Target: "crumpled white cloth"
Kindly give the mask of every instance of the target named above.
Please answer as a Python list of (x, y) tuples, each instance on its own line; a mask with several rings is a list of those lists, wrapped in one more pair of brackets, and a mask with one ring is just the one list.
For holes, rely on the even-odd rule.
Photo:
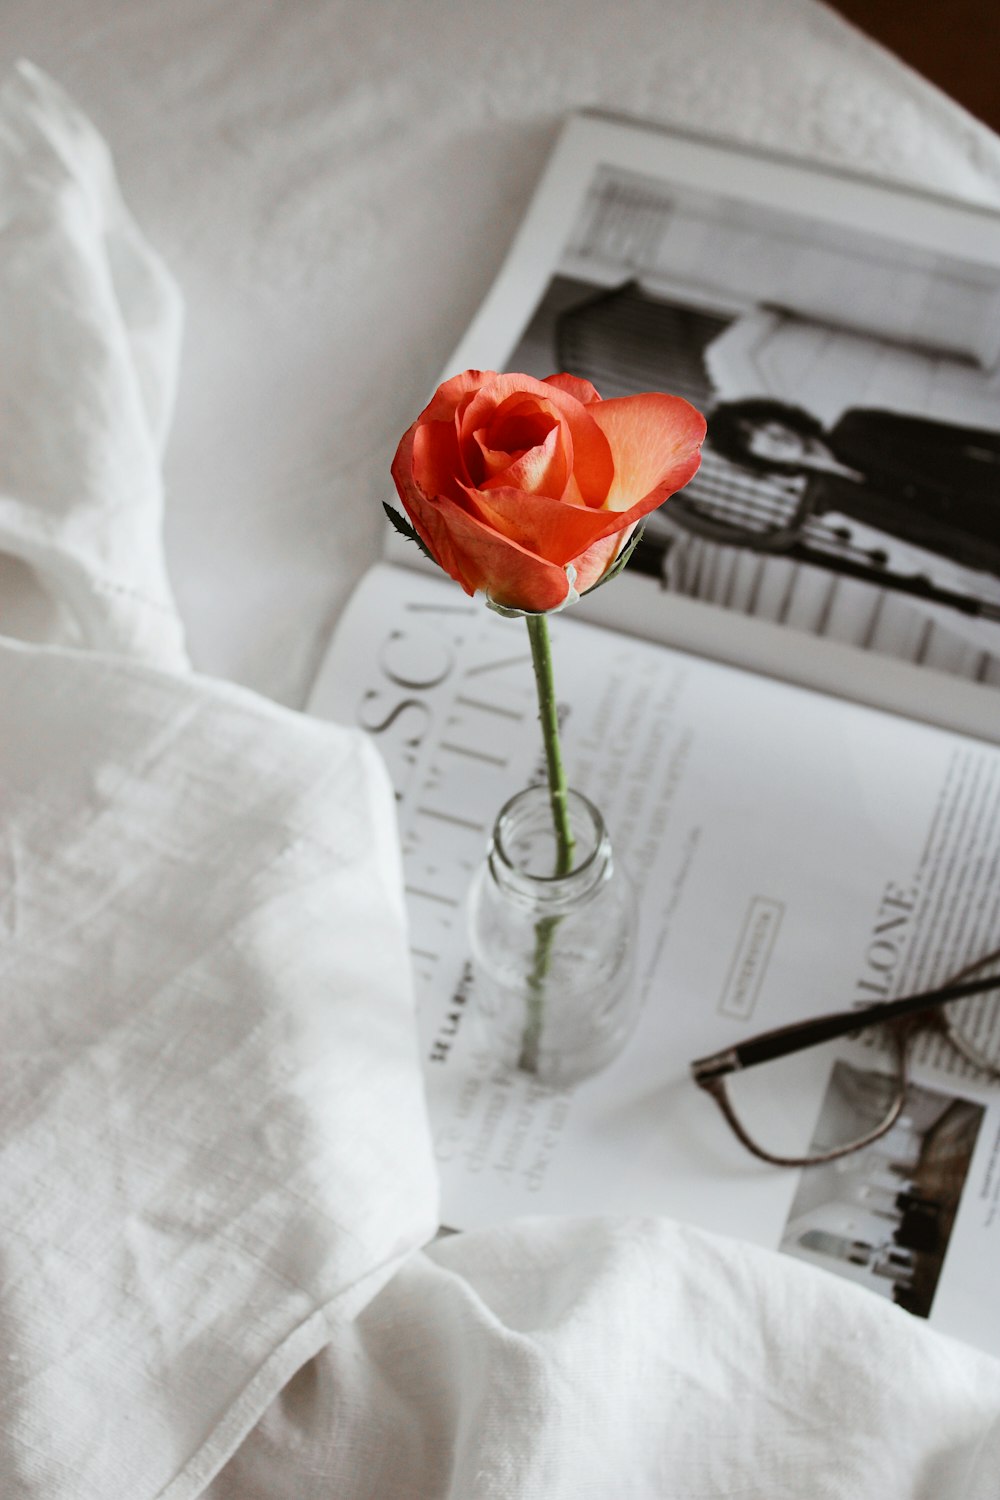
[[(159, 553), (156, 463), (176, 355), (174, 291), (123, 218), (99, 142), (54, 85), (30, 69), (0, 92), (0, 179), (12, 244), (46, 244), (49, 258), (0, 254), (0, 313), (20, 318), (21, 338), (0, 351), (6, 388), (22, 398), (0, 412), (4, 547), (33, 565), (54, 600), (45, 643), (0, 638), (0, 1262), (0, 1477), (7, 1500), (483, 1500), (495, 1497), (741, 1496), (741, 1500), (995, 1500), (1000, 1462), (1000, 1363), (946, 1338), (860, 1290), (794, 1261), (660, 1221), (532, 1221), (424, 1245), (436, 1222), (436, 1191), (413, 1023), (392, 799), (377, 756), (358, 734), (312, 722), (241, 689), (185, 671)], [(69, 445), (82, 482), (67, 484), (62, 447)]]
[(860, 1288), (778, 1255), (658, 1220), (533, 1220), (442, 1240), (410, 1260), (354, 1323), (340, 1326), (322, 1353), (292, 1382), (207, 1493), (214, 1500), (676, 1500), (996, 1500), (1000, 1478), (1000, 1364), (928, 1332), (925, 1325)]
[[(106, 143), (36, 70), (25, 62), (6, 82), (0, 126), (0, 212), (3, 228), (0, 315), (3, 356), (0, 360), (0, 551), (24, 562), (49, 596), (50, 629), (89, 647), (131, 654), (168, 668), (186, 664), (181, 626), (167, 581), (160, 534), (163, 503), (161, 460), (174, 400), (181, 319), (181, 297), (161, 262), (142, 237), (121, 199)], [(0, 629), (16, 633), (19, 621), (7, 619), (0, 604)], [(18, 603), (18, 593), (8, 586), (6, 608)]]
[(0, 641), (0, 1492), (11, 1500), (140, 1500), (167, 1490), (194, 1496), (288, 1378), (436, 1226), (436, 1190), (417, 1054), (392, 792), (379, 757), (361, 734), (303, 718), (240, 689), (187, 674), (161, 560), (158, 456), (175, 369), (177, 293), (121, 210), (103, 143), (47, 79), (24, 68), (0, 92), (0, 321), (16, 335), (0, 349), (0, 546), (30, 563), (50, 595), (68, 608), (60, 623), (73, 644)]

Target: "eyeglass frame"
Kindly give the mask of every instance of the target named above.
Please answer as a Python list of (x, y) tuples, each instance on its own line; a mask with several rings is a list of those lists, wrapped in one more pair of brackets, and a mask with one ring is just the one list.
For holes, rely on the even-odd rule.
[[(951, 1028), (942, 1008), (949, 1003), (1000, 987), (1000, 972), (973, 980), (963, 977), (1000, 960), (1000, 948), (958, 971), (947, 983), (937, 988), (858, 1008), (825, 1014), (762, 1032), (732, 1046), (695, 1060), (689, 1065), (694, 1082), (714, 1099), (736, 1137), (755, 1157), (772, 1165), (798, 1167), (821, 1165), (860, 1151), (889, 1132), (903, 1109), (909, 1082), (907, 1069), (909, 1044), (915, 1034), (926, 1027), (940, 1032), (969, 1064), (986, 1075), (1000, 1079), (1000, 1067), (986, 1062)], [(887, 1027), (897, 1055), (897, 1092), (886, 1118), (877, 1127), (847, 1145), (806, 1157), (784, 1157), (767, 1152), (746, 1132), (726, 1091), (726, 1077), (743, 1069), (791, 1055), (881, 1025)]]

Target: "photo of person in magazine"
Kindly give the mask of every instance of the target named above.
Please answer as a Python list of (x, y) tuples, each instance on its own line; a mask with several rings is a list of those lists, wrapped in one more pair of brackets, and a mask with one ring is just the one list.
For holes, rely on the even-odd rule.
[[(649, 519), (631, 566), (672, 592), (979, 681), (1000, 682), (1000, 426), (953, 420), (959, 389), (976, 395), (964, 404), (972, 416), (985, 414), (1000, 364), (936, 351), (825, 323), (764, 303), (735, 309), (700, 289), (679, 293), (633, 277), (607, 289), (581, 279), (581, 257), (553, 278), (516, 354), (523, 363), (555, 364), (590, 380), (609, 395), (625, 394), (647, 382), (666, 381), (705, 411), (709, 424), (701, 471), (684, 491)], [(911, 410), (879, 402), (881, 373), (888, 366), (908, 373), (910, 389), (924, 393)]]
[(806, 476), (809, 502), (803, 509), (808, 516), (834, 510), (968, 567), (1000, 575), (1000, 432), (967, 427), (889, 410), (848, 409), (829, 430), (805, 409), (769, 397), (719, 403), (710, 414), (709, 440), (716, 451), (752, 473)]

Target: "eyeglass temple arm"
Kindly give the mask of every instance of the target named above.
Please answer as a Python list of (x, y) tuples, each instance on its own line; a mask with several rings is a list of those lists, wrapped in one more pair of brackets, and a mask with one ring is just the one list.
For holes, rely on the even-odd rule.
[(943, 986), (938, 989), (873, 1004), (862, 1008), (829, 1014), (769, 1030), (727, 1049), (694, 1061), (690, 1066), (696, 1082), (703, 1085), (723, 1075), (798, 1052), (861, 1030), (922, 1012), (942, 1004), (1000, 987), (1000, 973)]

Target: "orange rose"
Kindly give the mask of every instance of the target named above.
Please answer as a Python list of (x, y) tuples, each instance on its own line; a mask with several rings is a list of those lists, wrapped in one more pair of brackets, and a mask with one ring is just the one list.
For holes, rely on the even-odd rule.
[(692, 478), (698, 467), (706, 422), (684, 399), (656, 392), (603, 401), (589, 382), (563, 373), (542, 381), (527, 375), (468, 371), (445, 382), (400, 442), (391, 470), (400, 499), (421, 540), (440, 566), (470, 594), (482, 589), (493, 604), (536, 614), (556, 610), (599, 582), (617, 558), (639, 520)]

